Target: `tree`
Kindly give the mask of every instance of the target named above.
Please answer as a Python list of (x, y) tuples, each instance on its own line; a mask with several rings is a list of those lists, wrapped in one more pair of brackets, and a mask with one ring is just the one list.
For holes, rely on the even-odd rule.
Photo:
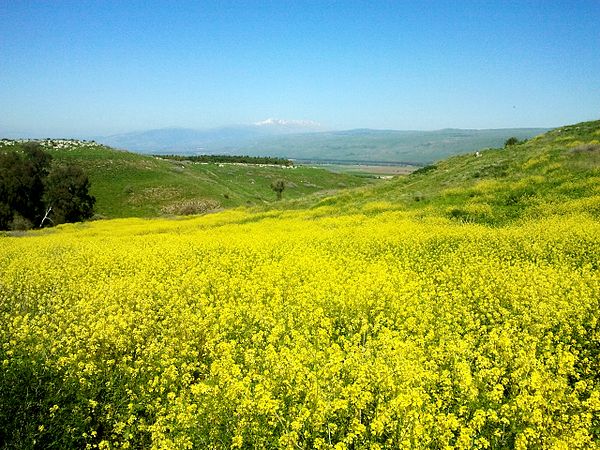
[[(49, 174), (44, 183), (45, 190), (43, 198), (46, 208), (46, 212), (43, 221), (50, 220), (55, 224), (80, 221), (92, 217), (95, 202), (95, 198), (89, 194), (90, 183), (87, 176), (81, 167), (70, 164), (66, 165), (56, 166)], [(40, 227), (44, 224), (40, 222)]]
[(26, 202), (25, 211), (31, 211), (30, 215), (22, 214), (24, 218), (36, 222), (43, 213), (44, 209), (43, 195), (44, 187), (44, 180), (48, 175), (51, 167), (52, 157), (49, 153), (45, 152), (40, 144), (35, 142), (28, 142), (23, 145), (25, 158), (29, 165), (30, 182), (29, 189), (30, 194)]
[(513, 136), (513, 137), (508, 138), (505, 142), (504, 146), (505, 148), (511, 146), (515, 145), (520, 143), (519, 139)]
[(52, 166), (52, 156), (44, 151), (43, 147), (38, 142), (27, 142), (7, 151), (0, 151), (0, 229), (25, 229), (50, 223), (74, 222), (89, 218), (93, 215), (94, 198), (89, 193), (90, 182), (87, 176), (81, 168), (74, 165)]
[[(0, 201), (0, 230), (4, 230), (9, 229), (11, 222), (13, 218), (13, 211), (7, 203)], [(4, 198), (0, 194), (0, 198)]]
[(281, 179), (276, 179), (278, 180), (274, 180), (271, 184), (271, 189), (276, 192), (277, 196), (277, 200), (280, 200), (282, 197), (282, 192), (284, 191), (285, 187), (285, 181)]
[(7, 229), (15, 214), (31, 222), (37, 222), (43, 215), (44, 206), (42, 198), (44, 189), (43, 182), (48, 173), (52, 158), (49, 154), (45, 153), (39, 143), (27, 143), (22, 146), (22, 152), (11, 151), (0, 154), (0, 197), (2, 204), (0, 208), (0, 228)]

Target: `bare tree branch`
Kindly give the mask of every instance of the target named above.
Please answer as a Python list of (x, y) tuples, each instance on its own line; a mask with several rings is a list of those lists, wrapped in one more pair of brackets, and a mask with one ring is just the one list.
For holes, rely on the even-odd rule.
[(45, 214), (39, 226), (41, 228), (46, 220), (47, 220), (53, 223), (54, 224), (53, 220), (49, 217), (49, 215), (52, 210), (52, 206), (49, 206), (46, 210)]

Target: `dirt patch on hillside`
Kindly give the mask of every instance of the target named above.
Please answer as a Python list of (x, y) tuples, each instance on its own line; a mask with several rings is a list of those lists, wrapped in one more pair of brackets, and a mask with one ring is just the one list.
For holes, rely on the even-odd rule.
[(195, 199), (191, 200), (184, 200), (172, 203), (160, 209), (163, 214), (178, 215), (187, 215), (202, 214), (214, 211), (220, 209), (221, 205), (217, 201), (210, 199)]
[(148, 203), (164, 202), (182, 197), (182, 192), (180, 189), (172, 187), (152, 187), (150, 188), (146, 188), (139, 192), (132, 192), (127, 202), (133, 205), (142, 205)]

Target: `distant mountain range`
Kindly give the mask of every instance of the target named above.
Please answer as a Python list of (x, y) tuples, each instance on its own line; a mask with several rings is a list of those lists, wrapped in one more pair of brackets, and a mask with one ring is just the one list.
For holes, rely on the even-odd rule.
[(270, 118), (250, 125), (238, 125), (226, 126), (208, 129), (168, 128), (141, 131), (96, 138), (97, 141), (110, 146), (145, 153), (212, 153), (227, 148), (235, 148), (252, 144), (262, 138), (323, 131), (324, 129), (321, 125), (315, 122), (306, 120), (287, 120)]
[(457, 154), (466, 153), (489, 147), (502, 147), (507, 138), (514, 136), (521, 140), (527, 139), (547, 131), (546, 129), (501, 129), (479, 130), (448, 129), (433, 131), (408, 131), (359, 129), (343, 131), (297, 134), (285, 136), (274, 136), (236, 148), (223, 148), (221, 151), (254, 155), (274, 156), (279, 155), (294, 159), (318, 161), (341, 161), (421, 164), (427, 164)]
[(461, 129), (447, 129), (432, 131), (410, 131), (359, 129), (342, 131), (322, 131), (321, 125), (308, 121), (288, 121), (276, 119), (269, 119), (252, 125), (231, 126), (204, 130), (169, 128), (115, 135), (96, 139), (100, 143), (115, 147), (143, 153), (166, 154), (230, 154), (260, 156), (278, 156), (299, 160), (373, 162), (425, 164), (456, 154), (465, 153), (488, 147), (501, 147), (508, 138), (514, 136), (520, 140), (529, 139), (548, 130), (543, 128), (487, 129), (483, 130)]

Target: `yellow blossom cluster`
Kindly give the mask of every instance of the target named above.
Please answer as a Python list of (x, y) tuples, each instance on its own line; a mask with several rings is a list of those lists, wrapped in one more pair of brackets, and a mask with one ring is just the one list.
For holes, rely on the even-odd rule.
[(23, 447), (116, 449), (121, 448), (229, 449), (236, 448), (396, 449), (401, 448), (533, 448), (582, 449), (600, 446), (600, 223), (584, 215), (525, 221), (501, 228), (459, 223), (437, 217), (416, 217), (400, 211), (386, 211), (383, 203), (374, 214), (329, 215), (327, 210), (255, 212), (232, 211), (196, 218), (161, 220), (130, 219), (67, 225), (18, 237), (0, 237), (0, 442)]

